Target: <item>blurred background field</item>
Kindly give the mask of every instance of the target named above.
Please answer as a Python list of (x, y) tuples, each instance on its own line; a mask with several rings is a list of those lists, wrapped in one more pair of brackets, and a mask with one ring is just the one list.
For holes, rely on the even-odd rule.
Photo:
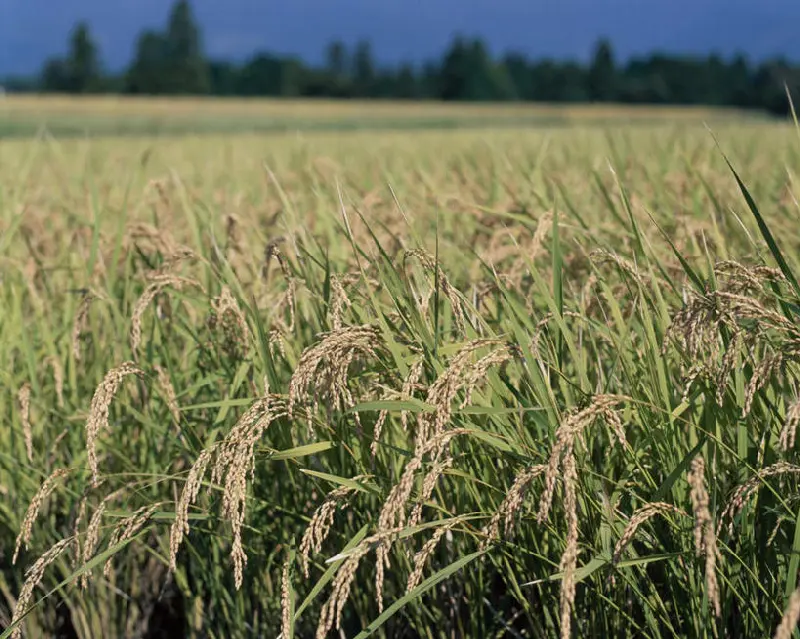
[(92, 135), (165, 135), (203, 133), (256, 133), (308, 131), (394, 130), (486, 128), (537, 128), (599, 125), (688, 124), (742, 122), (767, 122), (772, 119), (765, 114), (731, 108), (617, 105), (585, 105), (502, 103), (491, 104), (393, 101), (368, 101), (217, 98), (199, 98), (73, 97), (10, 95), (0, 99), (0, 137), (27, 137), (43, 131), (58, 137)]

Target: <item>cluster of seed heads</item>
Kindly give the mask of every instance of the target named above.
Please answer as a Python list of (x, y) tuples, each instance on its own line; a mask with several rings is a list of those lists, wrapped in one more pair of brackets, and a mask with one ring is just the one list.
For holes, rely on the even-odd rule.
[(252, 340), (252, 336), (244, 314), (228, 286), (223, 286), (220, 295), (213, 300), (208, 320), (209, 327), (213, 330), (218, 326), (222, 329), (223, 336), (222, 349), (234, 356), (240, 358), (246, 355)]
[(513, 526), (516, 515), (522, 508), (526, 494), (533, 480), (543, 474), (548, 468), (544, 465), (537, 465), (527, 468), (518, 474), (499, 507), (483, 530), (485, 537), (481, 548), (486, 548), (490, 542), (499, 537), (501, 521), (503, 523), (505, 536), (510, 537), (513, 531)]
[(238, 590), (242, 585), (244, 568), (247, 561), (241, 534), (246, 512), (247, 481), (254, 471), (255, 448), (263, 434), (274, 420), (287, 414), (279, 398), (269, 395), (255, 401), (241, 417), (223, 440), (212, 445), (202, 451), (191, 468), (176, 506), (176, 516), (171, 528), (170, 539), (170, 569), (175, 570), (177, 566), (177, 554), (185, 534), (189, 532), (188, 513), (189, 507), (196, 502), (200, 487), (212, 460), (214, 461), (211, 474), (211, 482), (224, 485), (221, 514), (231, 525), (233, 536), (231, 555), (234, 566), (234, 583)]
[(288, 406), (289, 416), (293, 416), (296, 406), (309, 396), (313, 399), (315, 411), (320, 399), (326, 399), (331, 406), (340, 410), (351, 407), (355, 404), (348, 382), (350, 366), (357, 357), (377, 359), (377, 351), (384, 346), (377, 330), (371, 326), (351, 326), (332, 331), (323, 335), (320, 341), (305, 350), (301, 356), (290, 381)]
[[(457, 289), (453, 287), (441, 267), (431, 255), (422, 249), (413, 249), (405, 251), (403, 262), (411, 258), (417, 258), (425, 270), (434, 274), (437, 279), (436, 283), (444, 296), (448, 298), (451, 307), (456, 328), (463, 333), (465, 326), (465, 314), (464, 301)], [(425, 314), (433, 296), (435, 287), (431, 286), (420, 302), (421, 312)]]
[(449, 522), (436, 528), (432, 536), (424, 544), (420, 550), (415, 555), (413, 559), (413, 569), (407, 581), (406, 592), (410, 592), (420, 584), (425, 566), (435, 550), (441, 538), (450, 533), (454, 526), (461, 522), (461, 518), (454, 518)]
[(347, 486), (342, 486), (330, 492), (324, 501), (314, 512), (302, 538), (299, 548), (301, 564), (305, 577), (309, 579), (309, 558), (312, 553), (319, 553), (323, 544), (331, 529), (336, 511), (343, 507), (354, 488)]
[(665, 516), (671, 514), (679, 515), (689, 517), (686, 513), (673, 505), (662, 502), (653, 502), (645, 505), (634, 512), (618, 541), (613, 552), (612, 561), (614, 564), (618, 563), (625, 549), (634, 538), (639, 527), (651, 518), (657, 515)]
[(185, 287), (189, 286), (201, 288), (199, 283), (194, 280), (170, 274), (158, 274), (152, 278), (149, 284), (135, 304), (132, 315), (130, 334), (130, 341), (131, 351), (135, 354), (138, 352), (142, 336), (142, 322), (144, 313), (156, 297), (169, 287), (179, 290)]

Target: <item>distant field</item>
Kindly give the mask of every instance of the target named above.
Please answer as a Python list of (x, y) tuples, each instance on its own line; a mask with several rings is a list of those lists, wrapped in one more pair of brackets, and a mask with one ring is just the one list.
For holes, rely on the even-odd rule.
[(669, 122), (689, 122), (742, 120), (764, 120), (765, 116), (728, 109), (623, 106), (498, 104), (335, 101), (328, 100), (206, 99), (155, 99), (102, 97), (78, 98), (26, 96), (8, 96), (0, 100), (0, 137), (29, 136), (45, 129), (54, 136), (106, 135), (146, 135), (191, 133), (258, 132), (377, 129), (441, 129), (487, 127), (528, 127)]
[[(11, 98), (2, 103), (3, 126), (16, 137), (0, 139), (0, 639), (24, 629), (26, 637), (238, 639), (242, 637), (390, 639), (633, 637), (653, 638), (790, 637), (800, 610), (800, 182), (800, 138), (794, 126), (718, 111), (266, 101), (132, 101)], [(58, 135), (30, 135), (41, 125)], [(304, 131), (296, 135), (259, 134), (263, 131)]]

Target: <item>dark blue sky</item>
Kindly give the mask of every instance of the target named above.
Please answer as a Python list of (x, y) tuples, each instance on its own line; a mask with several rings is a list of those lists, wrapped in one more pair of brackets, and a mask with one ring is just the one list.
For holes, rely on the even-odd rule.
[[(310, 61), (320, 61), (325, 44), (336, 36), (350, 43), (361, 37), (369, 38), (379, 61), (422, 60), (439, 54), (456, 31), (483, 36), (495, 53), (514, 48), (533, 56), (586, 57), (598, 36), (610, 36), (620, 57), (657, 50), (685, 53), (719, 52), (725, 55), (741, 50), (756, 59), (781, 54), (800, 60), (800, 3), (796, 0), (292, 0), (280, 3), (270, 0), (194, 0), (195, 10), (204, 32), (206, 48), (210, 55), (241, 59), (258, 49), (297, 54)], [(0, 0), (0, 74), (33, 72), (47, 56), (63, 52), (68, 32), (78, 19), (88, 19), (108, 66), (117, 70), (130, 60), (136, 35), (143, 27), (163, 27), (170, 4), (167, 0)]]

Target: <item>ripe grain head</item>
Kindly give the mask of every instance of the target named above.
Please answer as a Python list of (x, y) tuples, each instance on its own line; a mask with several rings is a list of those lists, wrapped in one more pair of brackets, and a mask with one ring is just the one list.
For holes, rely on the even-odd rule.
[(30, 409), (31, 387), (30, 383), (26, 382), (18, 390), (17, 396), (20, 412), (20, 418), (28, 461), (32, 463), (33, 455), (33, 445), (32, 428), (30, 418)]
[[(64, 551), (73, 541), (69, 538), (58, 541), (46, 552), (26, 571), (25, 580), (16, 601), (11, 621), (11, 625), (21, 621), (31, 604), (33, 593), (43, 576), (45, 571)], [(10, 634), (11, 639), (22, 639), (22, 626), (17, 626)]]
[(15, 563), (21, 547), (24, 543), (26, 548), (31, 539), (33, 526), (44, 503), (55, 489), (57, 485), (58, 480), (68, 475), (73, 471), (70, 469), (58, 468), (51, 473), (44, 481), (29, 505), (22, 523), (19, 534), (16, 540), (15, 549), (12, 559), (12, 564)]
[(100, 385), (96, 388), (91, 402), (90, 413), (85, 426), (88, 460), (92, 475), (94, 485), (98, 483), (98, 463), (96, 450), (97, 440), (101, 432), (109, 429), (109, 407), (125, 378), (130, 375), (143, 375), (142, 371), (132, 362), (125, 362), (119, 366), (108, 371)]

